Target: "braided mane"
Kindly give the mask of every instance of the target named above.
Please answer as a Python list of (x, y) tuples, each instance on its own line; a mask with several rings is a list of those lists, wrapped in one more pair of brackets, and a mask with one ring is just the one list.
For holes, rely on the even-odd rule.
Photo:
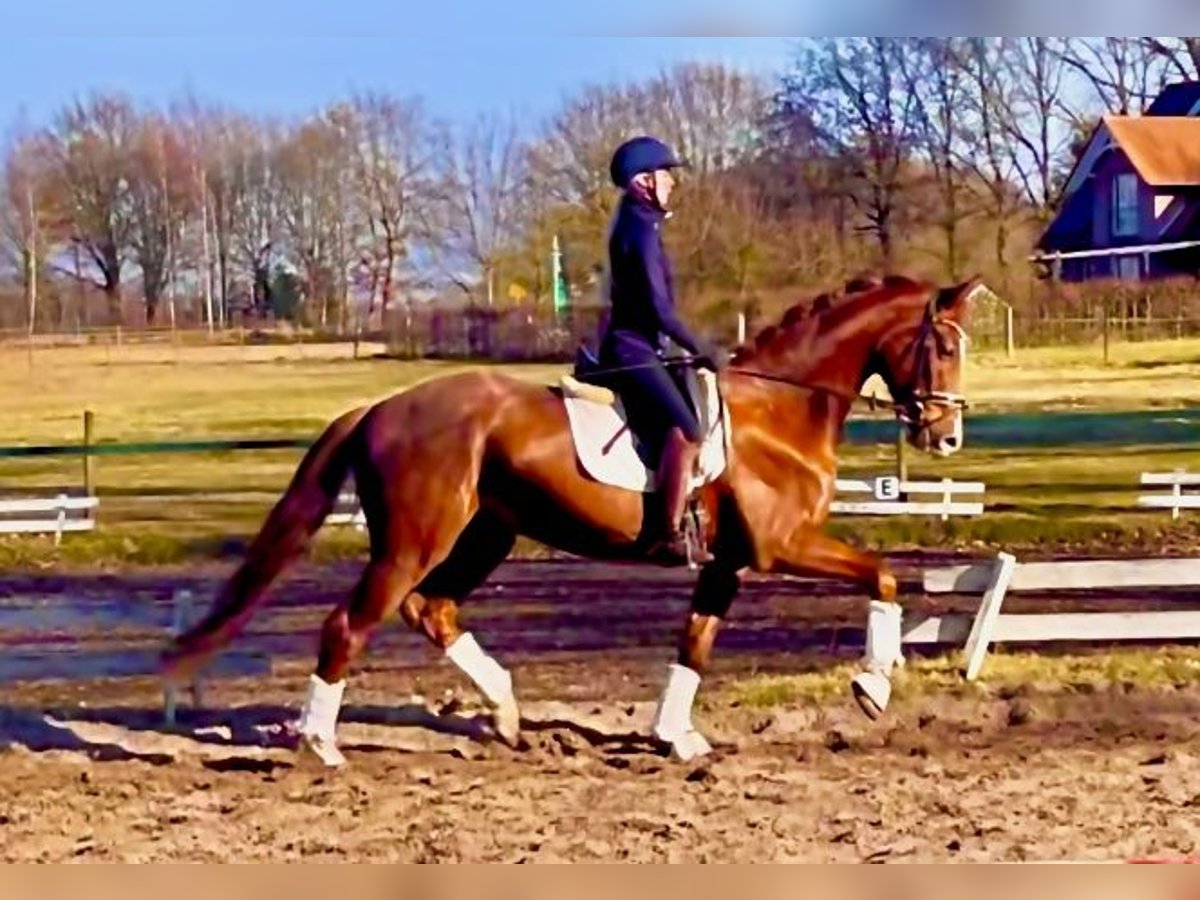
[(871, 276), (860, 276), (847, 281), (841, 289), (822, 293), (807, 301), (801, 300), (786, 309), (778, 323), (767, 325), (733, 351), (732, 360), (738, 363), (748, 362), (784, 343), (789, 344), (796, 338), (795, 332), (802, 326), (818, 318), (822, 313), (839, 307), (849, 300), (858, 299), (869, 293), (881, 293), (880, 300), (923, 289), (928, 285), (903, 275), (886, 275), (882, 279)]

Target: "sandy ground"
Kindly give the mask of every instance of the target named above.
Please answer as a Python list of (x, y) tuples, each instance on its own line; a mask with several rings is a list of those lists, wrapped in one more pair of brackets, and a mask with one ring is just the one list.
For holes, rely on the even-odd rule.
[(507, 565), (463, 615), (482, 643), (513, 668), (523, 707), (526, 746), (516, 752), (492, 742), (476, 694), (417, 638), (394, 628), (379, 637), (349, 683), (340, 733), (350, 766), (331, 774), (294, 752), (290, 732), (311, 663), (317, 622), (353, 580), (349, 568), (307, 569), (284, 583), (225, 661), (231, 673), (207, 683), (198, 709), (186, 698), (176, 726), (163, 724), (161, 687), (144, 673), (180, 585), (207, 597), (216, 572), (0, 580), (0, 857), (6, 861), (259, 861), (270, 860), (525, 861), (933, 861), (1115, 859), (1200, 855), (1200, 684), (1177, 689), (997, 694), (982, 700), (953, 693), (900, 700), (879, 723), (866, 722), (847, 695), (817, 705), (808, 701), (765, 709), (738, 704), (730, 687), (751, 672), (790, 671), (859, 654), (865, 602), (822, 584), (763, 580), (747, 589), (718, 645), (718, 659), (695, 718), (719, 749), (701, 763), (675, 764), (645, 735), (687, 599), (687, 574), (565, 563)]

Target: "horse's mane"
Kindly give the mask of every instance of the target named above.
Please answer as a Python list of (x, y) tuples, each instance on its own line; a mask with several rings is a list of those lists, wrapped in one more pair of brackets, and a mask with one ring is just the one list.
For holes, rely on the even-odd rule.
[(861, 300), (868, 294), (878, 294), (878, 302), (928, 288), (926, 284), (905, 276), (892, 274), (880, 278), (868, 275), (860, 276), (848, 280), (842, 288), (819, 294), (809, 300), (800, 300), (785, 310), (778, 323), (767, 325), (732, 352), (733, 362), (745, 363), (781, 343), (791, 343), (802, 326), (814, 321), (827, 311), (839, 308), (850, 300)]

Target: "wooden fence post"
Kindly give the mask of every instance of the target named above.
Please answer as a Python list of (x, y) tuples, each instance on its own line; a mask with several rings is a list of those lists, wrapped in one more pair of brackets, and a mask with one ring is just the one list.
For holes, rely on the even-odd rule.
[[(897, 430), (896, 443), (896, 478), (903, 484), (908, 480), (907, 459), (907, 449), (906, 430), (904, 426), (900, 425)], [(905, 497), (904, 492), (901, 490), (901, 499)]]
[(1103, 364), (1108, 367), (1110, 359), (1110, 319), (1107, 304), (1102, 307), (1102, 331), (1103, 353)]
[(94, 491), (94, 458), (91, 452), (94, 435), (94, 413), (90, 410), (85, 410), (83, 417), (83, 475), (85, 492), (86, 496), (92, 496)]

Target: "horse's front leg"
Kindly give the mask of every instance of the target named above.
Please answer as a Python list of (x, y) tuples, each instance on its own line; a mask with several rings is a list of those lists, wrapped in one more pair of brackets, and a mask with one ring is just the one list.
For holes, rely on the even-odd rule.
[(828, 576), (849, 580), (861, 585), (870, 597), (863, 671), (852, 680), (853, 695), (866, 715), (873, 719), (878, 718), (887, 707), (891, 694), (892, 667), (904, 665), (901, 647), (901, 607), (897, 600), (897, 582), (882, 556), (861, 551), (814, 529), (799, 529), (782, 542), (762, 565), (770, 571), (793, 575)]
[(712, 648), (721, 623), (740, 587), (740, 579), (735, 568), (719, 558), (702, 569), (693, 592), (691, 608), (680, 639), (677, 662), (669, 665), (667, 682), (659, 701), (652, 730), (655, 736), (671, 745), (673, 755), (684, 762), (709, 753), (712, 746), (693, 725), (691, 717), (692, 708), (701, 677), (711, 658)]

